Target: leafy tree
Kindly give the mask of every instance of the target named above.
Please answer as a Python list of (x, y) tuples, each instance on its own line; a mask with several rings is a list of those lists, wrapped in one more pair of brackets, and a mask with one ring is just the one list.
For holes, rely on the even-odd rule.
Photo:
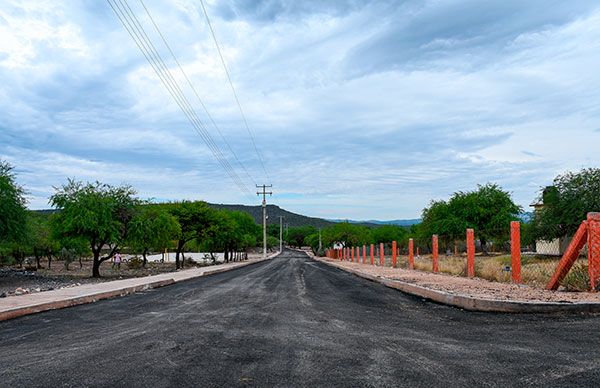
[(286, 240), (290, 246), (300, 247), (303, 246), (305, 238), (310, 235), (315, 233), (318, 230), (312, 226), (302, 226), (300, 227), (295, 227), (289, 228)]
[(372, 237), (370, 229), (366, 227), (346, 222), (341, 222), (333, 225), (322, 230), (322, 240), (323, 246), (331, 246), (336, 243), (341, 244), (346, 247), (366, 244), (370, 244), (372, 241)]
[(50, 223), (50, 216), (43, 214), (39, 214), (35, 212), (29, 212), (28, 217), (28, 242), (31, 247), (31, 251), (36, 260), (37, 269), (41, 268), (41, 260), (44, 256), (48, 261), (48, 268), (51, 268), (51, 263), (53, 256), (59, 252), (60, 246), (59, 242), (52, 234)]
[(272, 236), (267, 236), (267, 249), (271, 250), (272, 249), (279, 246), (279, 239)]
[(433, 201), (428, 208), (424, 209), (422, 215), (423, 220), (419, 228), (420, 236), (431, 238), (431, 234), (438, 234), (443, 241), (447, 242), (451, 240), (464, 238), (466, 228), (474, 228), (484, 248), (487, 241), (494, 238), (503, 238), (508, 236), (510, 221), (517, 220), (522, 209), (512, 201), (510, 194), (495, 184), (478, 185), (477, 190), (468, 192), (455, 192), (448, 202), (442, 201)]
[[(176, 268), (183, 268), (185, 259), (183, 253), (186, 244), (195, 239), (199, 241), (203, 240), (208, 237), (207, 233), (216, 221), (216, 210), (212, 209), (204, 201), (185, 201), (181, 202), (177, 202), (161, 205), (166, 208), (168, 212), (176, 218), (181, 228), (179, 235), (177, 236), (176, 259)], [(181, 263), (180, 256), (182, 257)]]
[(407, 238), (408, 234), (406, 228), (396, 225), (384, 225), (375, 228), (371, 230), (371, 233), (374, 243), (391, 243), (392, 241), (403, 242)]
[[(134, 214), (139, 201), (134, 197), (135, 191), (129, 186), (116, 187), (98, 182), (85, 184), (70, 179), (67, 184), (56, 190), (55, 194), (51, 196), (50, 201), (54, 207), (61, 210), (53, 220), (52, 225), (56, 235), (62, 238), (81, 239), (86, 240), (93, 256), (92, 277), (100, 277), (99, 267), (102, 263), (114, 256), (121, 244), (126, 240), (130, 222)], [(110, 248), (105, 255), (101, 257), (101, 253), (104, 247)]]
[(181, 227), (175, 217), (168, 212), (162, 207), (154, 205), (144, 205), (139, 207), (130, 223), (128, 237), (128, 244), (133, 250), (142, 254), (143, 260), (143, 268), (147, 263), (147, 254), (152, 249), (157, 249), (162, 250), (169, 246), (170, 242), (181, 235)]
[(582, 221), (586, 219), (588, 212), (600, 212), (600, 168), (587, 168), (576, 173), (568, 172), (555, 178), (552, 186), (546, 188), (542, 191), (541, 196), (544, 206), (535, 213), (533, 221), (535, 228), (536, 237), (546, 240), (573, 235)]
[(16, 178), (13, 172), (13, 167), (8, 163), (0, 160), (0, 245), (12, 243), (21, 243), (26, 239), (27, 231), (27, 217), (25, 193), (24, 189), (16, 183)]

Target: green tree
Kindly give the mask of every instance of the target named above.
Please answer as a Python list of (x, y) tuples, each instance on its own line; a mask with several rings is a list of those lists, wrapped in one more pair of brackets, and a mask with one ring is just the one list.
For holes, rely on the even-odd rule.
[(51, 268), (51, 262), (54, 255), (58, 254), (60, 248), (60, 244), (58, 240), (54, 238), (50, 225), (50, 216), (44, 214), (40, 214), (32, 211), (28, 213), (28, 243), (31, 247), (31, 251), (36, 260), (37, 269), (41, 268), (41, 258), (46, 257), (48, 264), (48, 268)]
[(488, 240), (496, 238), (501, 239), (508, 236), (510, 221), (517, 220), (522, 209), (514, 203), (509, 193), (503, 190), (495, 184), (478, 185), (477, 190), (468, 192), (457, 192), (447, 201), (433, 201), (428, 208), (424, 209), (422, 215), (423, 220), (418, 229), (421, 238), (431, 238), (431, 234), (438, 234), (443, 242), (447, 243), (451, 240), (464, 238), (466, 228), (474, 228), (484, 249)]
[[(183, 201), (161, 205), (166, 208), (168, 212), (176, 218), (181, 228), (179, 235), (177, 236), (176, 259), (176, 268), (183, 268), (185, 259), (183, 252), (186, 244), (193, 240), (201, 241), (205, 239), (211, 227), (216, 221), (216, 210), (212, 209), (204, 201)], [(180, 255), (182, 259), (180, 262)]]
[[(291, 227), (288, 231), (286, 240), (289, 245), (293, 247), (299, 247), (303, 246), (305, 238), (310, 235), (315, 233), (318, 230), (312, 226), (302, 226), (300, 227)], [(277, 240), (279, 240), (277, 235)]]
[[(99, 267), (102, 263), (114, 256), (121, 244), (126, 240), (130, 221), (132, 219), (139, 201), (134, 197), (135, 193), (134, 189), (129, 186), (116, 187), (98, 182), (85, 184), (70, 179), (67, 184), (56, 190), (56, 193), (50, 197), (51, 205), (60, 210), (56, 215), (52, 223), (55, 233), (62, 238), (83, 239), (87, 242), (93, 256), (92, 277), (100, 277)], [(101, 257), (101, 251), (108, 246), (108, 252)]]
[(396, 225), (385, 225), (376, 227), (371, 230), (371, 235), (374, 243), (391, 243), (392, 241), (403, 242), (407, 238), (408, 234), (406, 228)]
[(16, 177), (13, 171), (13, 167), (8, 163), (0, 160), (0, 245), (4, 245), (14, 243), (18, 244), (24, 242), (27, 236), (27, 215), (25, 193), (24, 189), (16, 183)]
[(535, 213), (533, 221), (535, 228), (535, 233), (537, 237), (548, 241), (557, 238), (573, 235), (583, 220), (585, 220), (588, 212), (600, 212), (600, 168), (587, 168), (576, 173), (570, 172), (557, 176), (554, 180), (553, 185), (543, 190), (539, 199), (543, 202), (543, 207)]
[(323, 246), (332, 246), (336, 243), (340, 244), (345, 247), (356, 246), (358, 245), (369, 244), (373, 242), (370, 229), (364, 226), (353, 224), (346, 222), (341, 222), (333, 225), (322, 230), (322, 240)]
[(139, 207), (130, 223), (128, 237), (128, 244), (133, 250), (142, 254), (144, 268), (147, 263), (147, 254), (152, 249), (159, 249), (160, 251), (169, 246), (170, 242), (181, 235), (181, 227), (175, 217), (168, 213), (163, 207), (147, 204)]

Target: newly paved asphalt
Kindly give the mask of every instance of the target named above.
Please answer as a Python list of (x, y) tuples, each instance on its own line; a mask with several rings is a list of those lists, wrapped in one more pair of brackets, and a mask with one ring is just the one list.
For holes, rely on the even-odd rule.
[(128, 386), (151, 387), (176, 386), (424, 386), (600, 386), (600, 316), (530, 315), (511, 315), (472, 313), (423, 301), (313, 261), (301, 253), (287, 252), (274, 260), (224, 273), (138, 294), (62, 310), (46, 312), (0, 323), (0, 386)]

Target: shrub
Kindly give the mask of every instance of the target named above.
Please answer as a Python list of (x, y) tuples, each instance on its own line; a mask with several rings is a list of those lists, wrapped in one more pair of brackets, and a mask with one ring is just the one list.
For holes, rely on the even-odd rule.
[(143, 259), (137, 256), (133, 257), (127, 262), (128, 269), (138, 269), (143, 267)]

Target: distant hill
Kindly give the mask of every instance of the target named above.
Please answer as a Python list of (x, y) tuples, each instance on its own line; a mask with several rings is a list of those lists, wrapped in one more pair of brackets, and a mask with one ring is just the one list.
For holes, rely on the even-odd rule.
[[(279, 216), (283, 216), (285, 217), (283, 222), (291, 227), (304, 226), (308, 225), (316, 227), (325, 227), (335, 224), (332, 222), (324, 219), (305, 216), (285, 210), (276, 205), (267, 205), (267, 216), (268, 214), (267, 224), (279, 224)], [(241, 211), (250, 214), (258, 224), (262, 224), (262, 205), (255, 206), (222, 204), (213, 204), (209, 203), (208, 205), (217, 209), (223, 209), (233, 211)]]
[(419, 223), (422, 221), (419, 219), (402, 219), (385, 221), (377, 220), (358, 221), (352, 220), (345, 220), (337, 219), (335, 220), (328, 220), (334, 222), (347, 222), (357, 224), (376, 226), (381, 225), (390, 225), (407, 226), (411, 226)]

